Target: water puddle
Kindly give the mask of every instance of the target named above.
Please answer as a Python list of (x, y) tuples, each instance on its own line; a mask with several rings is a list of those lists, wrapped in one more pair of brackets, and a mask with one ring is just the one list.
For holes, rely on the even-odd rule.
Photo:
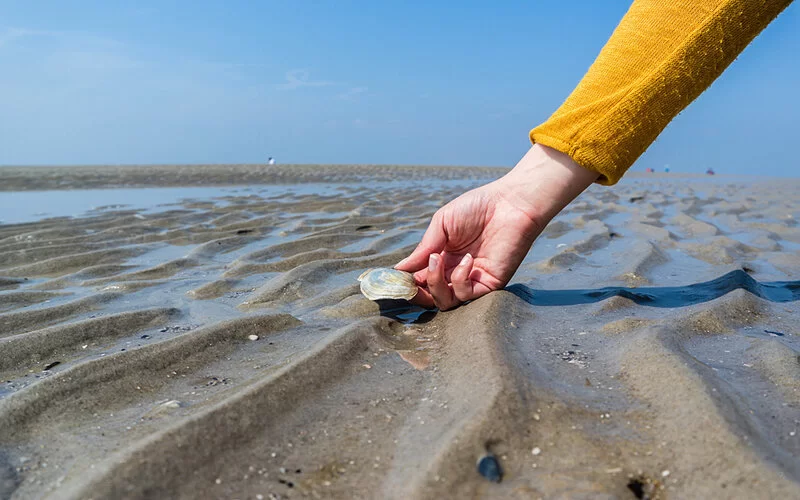
[(593, 289), (555, 290), (542, 290), (534, 289), (522, 284), (515, 284), (505, 288), (532, 305), (541, 306), (561, 306), (594, 303), (616, 296), (621, 296), (629, 299), (640, 305), (665, 308), (683, 307), (710, 301), (741, 288), (763, 299), (775, 302), (790, 302), (800, 300), (800, 281), (759, 282), (743, 271), (737, 269), (711, 281), (683, 286), (630, 288), (613, 286)]

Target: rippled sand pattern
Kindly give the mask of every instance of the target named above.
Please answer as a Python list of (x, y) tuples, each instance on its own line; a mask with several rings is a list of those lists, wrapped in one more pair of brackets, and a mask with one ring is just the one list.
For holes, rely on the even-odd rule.
[[(408, 182), (405, 169), (343, 173), (327, 192), (283, 195), (253, 187), (220, 198), (187, 200), (156, 213), (126, 209), (100, 210), (85, 217), (0, 226), (0, 498), (726, 498), (800, 498), (800, 225), (800, 183), (795, 181), (748, 183), (720, 180), (634, 179), (614, 188), (593, 187), (548, 226), (510, 287), (446, 313), (426, 312), (397, 303), (377, 305), (360, 296), (355, 278), (366, 268), (393, 265), (413, 249), (434, 210), (463, 191), (491, 179), (498, 171), (416, 169)], [(502, 483), (489, 482), (476, 472), (476, 460), (488, 452), (497, 457), (503, 472)], [(122, 178), (113, 185), (138, 184)]]

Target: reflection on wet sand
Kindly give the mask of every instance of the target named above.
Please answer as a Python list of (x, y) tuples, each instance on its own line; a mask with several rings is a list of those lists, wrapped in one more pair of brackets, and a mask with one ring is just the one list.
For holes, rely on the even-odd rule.
[(430, 365), (430, 356), (426, 352), (413, 350), (399, 350), (397, 352), (401, 359), (411, 365), (415, 370), (425, 370)]

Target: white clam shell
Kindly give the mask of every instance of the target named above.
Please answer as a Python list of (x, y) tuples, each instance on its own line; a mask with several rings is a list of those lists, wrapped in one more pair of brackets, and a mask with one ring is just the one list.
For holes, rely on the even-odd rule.
[(407, 272), (389, 268), (376, 268), (365, 271), (358, 278), (362, 294), (370, 300), (393, 299), (400, 299), (411, 300), (417, 293), (418, 289), (412, 274)]

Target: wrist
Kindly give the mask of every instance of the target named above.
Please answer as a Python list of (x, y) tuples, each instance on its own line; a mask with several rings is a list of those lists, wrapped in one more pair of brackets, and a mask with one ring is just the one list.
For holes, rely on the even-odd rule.
[(496, 182), (501, 196), (524, 212), (542, 228), (570, 202), (597, 180), (599, 174), (579, 165), (567, 155), (551, 148), (535, 144), (530, 149), (510, 172)]

